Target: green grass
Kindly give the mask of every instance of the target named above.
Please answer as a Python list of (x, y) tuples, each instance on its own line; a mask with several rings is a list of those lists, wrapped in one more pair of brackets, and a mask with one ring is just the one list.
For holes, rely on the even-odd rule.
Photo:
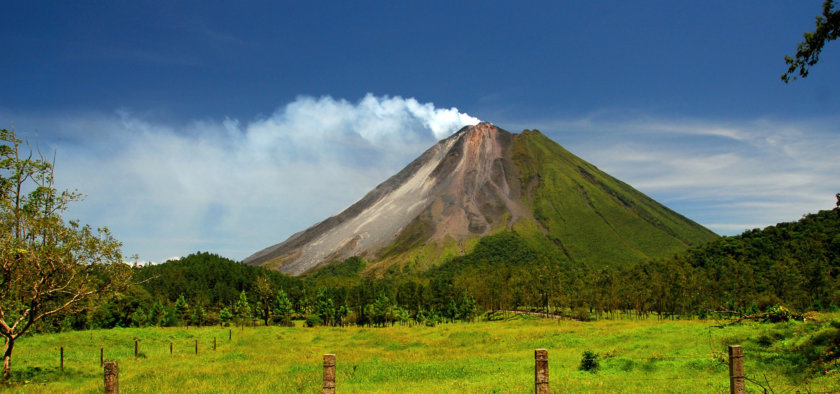
[[(228, 328), (158, 328), (99, 330), (24, 337), (17, 343), (13, 363), (14, 383), (4, 389), (9, 392), (101, 392), (103, 379), (99, 361), (99, 347), (104, 346), (107, 359), (119, 361), (121, 392), (320, 392), (322, 381), (322, 354), (336, 353), (338, 392), (403, 392), (412, 393), (485, 392), (533, 393), (534, 349), (545, 348), (549, 351), (550, 384), (553, 391), (590, 392), (726, 392), (728, 388), (728, 366), (723, 362), (728, 344), (743, 345), (748, 376), (764, 381), (764, 375), (776, 392), (795, 390), (830, 391), (840, 389), (838, 375), (817, 376), (804, 383), (808, 373), (800, 367), (812, 341), (832, 329), (827, 323), (747, 324), (715, 329), (712, 322), (696, 321), (625, 320), (590, 322), (563, 321), (526, 317), (502, 321), (441, 325), (436, 327), (340, 328), (266, 327), (232, 328), (232, 340), (228, 342)], [(600, 368), (594, 372), (579, 371), (581, 356), (587, 349), (599, 354)], [(58, 371), (60, 345), (65, 347), (65, 371)], [(134, 338), (140, 339), (140, 358), (134, 359)], [(211, 350), (214, 336), (219, 343), (216, 351)], [(748, 383), (748, 391), (758, 391), (758, 386)], [(174, 343), (174, 354), (169, 355), (169, 341)], [(199, 354), (195, 355), (195, 340), (199, 340)]]

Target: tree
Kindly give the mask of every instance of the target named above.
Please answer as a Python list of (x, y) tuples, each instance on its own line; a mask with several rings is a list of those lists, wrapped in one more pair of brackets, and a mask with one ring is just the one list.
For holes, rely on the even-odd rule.
[(454, 322), (458, 315), (458, 307), (455, 301), (455, 300), (450, 298), (449, 302), (447, 305), (445, 311), (444, 309), (445, 316), (450, 322)]
[(239, 298), (234, 306), (234, 315), (240, 324), (244, 325), (245, 321), (251, 319), (252, 315), (252, 311), (245, 292), (243, 289), (240, 294)]
[(255, 290), (257, 298), (257, 307), (266, 327), (269, 325), (269, 319), (271, 318), (272, 306), (272, 302), (276, 295), (274, 287), (269, 279), (265, 276), (258, 276), (255, 282)]
[(375, 324), (380, 326), (384, 326), (386, 322), (392, 321), (392, 307), (389, 298), (381, 291), (379, 295), (373, 304), (373, 319)]
[(31, 147), (16, 136), (14, 132), (2, 129), (0, 133), (0, 227), (0, 333), (5, 339), (3, 362), (3, 377), (9, 377), (12, 353), (16, 340), (37, 322), (47, 317), (54, 317), (79, 311), (90, 296), (121, 288), (130, 278), (130, 267), (122, 263), (121, 245), (106, 228), (94, 230), (89, 226), (82, 226), (76, 221), (65, 222), (61, 216), (71, 202), (80, 201), (81, 195), (75, 192), (57, 190), (54, 186), (53, 164), (39, 154), (37, 159)]
[(466, 321), (472, 321), (475, 314), (476, 308), (476, 302), (475, 298), (471, 295), (468, 294), (463, 296), (463, 299), (459, 311), (459, 319)]
[(204, 325), (206, 318), (206, 311), (203, 305), (199, 305), (195, 308), (191, 319), (194, 325), (199, 327)]
[(322, 322), (327, 325), (332, 326), (336, 325), (335, 319), (336, 311), (334, 300), (330, 298), (324, 289), (320, 289), (317, 294), (313, 312), (318, 315)]
[(281, 288), (277, 293), (275, 300), (274, 306), (275, 316), (279, 321), (280, 325), (287, 326), (292, 326), (291, 318), (292, 310), (292, 304), (289, 298), (285, 292)]
[(165, 318), (166, 313), (164, 307), (158, 299), (152, 306), (148, 314), (148, 324), (155, 326), (160, 326), (164, 324)]
[(219, 313), (220, 323), (225, 326), (229, 326), (231, 321), (233, 318), (233, 313), (226, 307), (222, 309), (221, 309)]
[(180, 294), (179, 298), (176, 300), (175, 307), (175, 311), (178, 317), (180, 323), (185, 323), (189, 324), (190, 308), (183, 294)]
[[(823, 15), (816, 17), (816, 26), (814, 32), (808, 32), (804, 33), (804, 41), (798, 44), (796, 54), (794, 58), (785, 56), (785, 62), (789, 66), (787, 72), (781, 75), (781, 79), (786, 83), (799, 77), (806, 78), (809, 73), (809, 67), (813, 66), (818, 62), (820, 53), (827, 42), (837, 39), (840, 34), (840, 10), (834, 10), (833, 0), (825, 0), (823, 4)], [(794, 75), (798, 71), (799, 76)]]
[(132, 326), (139, 327), (145, 327), (147, 323), (148, 318), (144, 311), (142, 307), (138, 307), (131, 315)]

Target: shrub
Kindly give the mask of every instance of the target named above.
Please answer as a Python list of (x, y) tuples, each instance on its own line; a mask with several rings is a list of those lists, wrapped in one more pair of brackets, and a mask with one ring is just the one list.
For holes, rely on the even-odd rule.
[(307, 316), (305, 323), (306, 327), (314, 327), (323, 324), (323, 320), (317, 315), (312, 315), (308, 317)]
[(769, 321), (775, 323), (782, 322), (786, 322), (790, 320), (791, 316), (790, 310), (780, 305), (776, 305), (767, 309), (765, 316), (765, 321)]
[(599, 368), (599, 364), (598, 360), (599, 356), (598, 354), (588, 350), (583, 353), (579, 369), (585, 371), (589, 371), (593, 372)]
[(579, 307), (573, 309), (570, 316), (572, 319), (584, 322), (590, 321), (591, 320), (589, 310), (586, 308)]

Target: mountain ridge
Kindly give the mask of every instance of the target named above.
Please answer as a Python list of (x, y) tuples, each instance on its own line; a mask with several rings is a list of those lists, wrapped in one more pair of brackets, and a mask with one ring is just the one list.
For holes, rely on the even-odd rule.
[(412, 261), (420, 269), (428, 268), (443, 259), (463, 254), (480, 238), (502, 230), (520, 231), (557, 247), (572, 262), (593, 262), (610, 259), (606, 264), (618, 265), (653, 257), (661, 257), (715, 237), (710, 231), (658, 203), (572, 154), (535, 129), (512, 134), (485, 121), (474, 126), (467, 126), (431, 147), (403, 169), (373, 189), (360, 200), (341, 212), (291, 236), (287, 240), (259, 251), (244, 260), (246, 264), (259, 265), (298, 275), (330, 262), (353, 256), (363, 257), (373, 262), (372, 270)]

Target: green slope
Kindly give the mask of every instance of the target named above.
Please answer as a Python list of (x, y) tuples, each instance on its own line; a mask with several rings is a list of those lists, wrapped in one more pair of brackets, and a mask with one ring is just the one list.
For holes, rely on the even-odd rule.
[[(541, 232), (560, 249), (571, 262), (601, 265), (622, 266), (638, 261), (669, 256), (674, 253), (717, 238), (715, 234), (694, 222), (660, 204), (574, 155), (537, 131), (526, 130), (516, 136), (512, 150), (512, 158), (518, 169), (525, 199), (531, 210)], [(519, 225), (520, 228), (531, 228), (533, 234), (533, 226)]]

